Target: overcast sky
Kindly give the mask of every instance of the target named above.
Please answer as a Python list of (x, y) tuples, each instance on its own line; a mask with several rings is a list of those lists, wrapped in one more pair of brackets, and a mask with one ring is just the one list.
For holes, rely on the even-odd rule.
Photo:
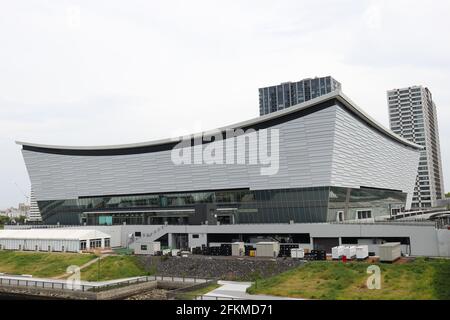
[(227, 125), (258, 116), (258, 87), (310, 77), (331, 75), (342, 83), (344, 93), (382, 124), (388, 126), (386, 90), (399, 87), (422, 85), (429, 87), (437, 104), (446, 191), (450, 189), (450, 40), (450, 0), (414, 1), (409, 0), (263, 1), (212, 1), (16, 1), (0, 0), (0, 208), (15, 206), (25, 199), (21, 191), (29, 193), (29, 181), (17, 140), (40, 143), (70, 145), (98, 145), (140, 142)]

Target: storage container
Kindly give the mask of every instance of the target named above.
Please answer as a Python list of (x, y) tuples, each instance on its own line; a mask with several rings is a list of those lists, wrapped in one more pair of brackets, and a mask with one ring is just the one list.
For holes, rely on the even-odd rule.
[(352, 259), (356, 257), (356, 246), (345, 246), (344, 249), (343, 255), (345, 255), (347, 259), (347, 260)]
[(337, 246), (332, 248), (332, 259), (337, 260), (341, 259), (344, 253), (344, 246)]
[(278, 256), (280, 247), (278, 242), (260, 242), (256, 244), (256, 256), (259, 257), (270, 257), (275, 258)]
[(401, 244), (398, 242), (395, 242), (391, 243), (386, 243), (382, 245), (379, 245), (379, 251), (380, 261), (388, 262), (392, 262), (396, 260), (401, 257)]
[(135, 246), (134, 253), (140, 255), (153, 255), (160, 251), (161, 251), (161, 249), (160, 242), (137, 242)]
[(235, 242), (233, 243), (232, 244), (232, 256), (243, 256), (245, 253), (245, 249), (244, 242)]
[(363, 260), (367, 259), (369, 255), (368, 246), (369, 245), (361, 245), (356, 247), (356, 258), (359, 260)]

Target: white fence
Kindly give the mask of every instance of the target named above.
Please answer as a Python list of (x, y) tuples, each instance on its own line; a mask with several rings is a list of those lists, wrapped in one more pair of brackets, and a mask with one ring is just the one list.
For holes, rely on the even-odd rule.
[(153, 281), (161, 281), (198, 284), (210, 282), (212, 279), (207, 279), (191, 277), (152, 276), (146, 276), (127, 279), (123, 279), (106, 282), (91, 282), (81, 281), (77, 284), (66, 280), (40, 279), (35, 279), (22, 276), (0, 276), (0, 286), (23, 287), (39, 288), (55, 290), (70, 291), (80, 291), (84, 292), (89, 291), (95, 292), (102, 291), (117, 287)]

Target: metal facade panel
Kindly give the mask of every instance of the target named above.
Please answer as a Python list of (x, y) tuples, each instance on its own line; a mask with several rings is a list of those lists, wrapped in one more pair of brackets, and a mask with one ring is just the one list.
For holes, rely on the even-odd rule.
[(171, 162), (171, 151), (163, 151), (150, 153), (109, 156), (77, 156), (42, 153), (26, 150), (22, 151), (37, 200), (52, 200), (75, 199), (81, 196), (170, 192), (179, 191), (248, 188), (254, 190), (329, 186), (358, 187), (362, 186), (397, 189), (412, 193), (419, 153), (371, 128), (364, 122), (338, 106), (333, 106), (290, 121), (275, 125), (271, 128), (279, 129), (280, 149), (278, 174), (266, 176), (260, 174), (261, 165), (217, 165), (195, 164), (177, 166)]
[(408, 193), (407, 208), (409, 208), (411, 203), (415, 180), (419, 159), (419, 152), (383, 136), (357, 119), (340, 107), (336, 108), (336, 127), (334, 143), (333, 161), (332, 170), (332, 186), (338, 186), (359, 188), (360, 186), (401, 190)]
[[(330, 185), (331, 161), (335, 112), (335, 106), (312, 114), (277, 125), (272, 128), (280, 129), (280, 156), (278, 173), (270, 176), (264, 176), (260, 174), (261, 165), (220, 165), (194, 164), (177, 166), (172, 163), (170, 151), (140, 154), (112, 156), (74, 156), (40, 153), (26, 150), (22, 151), (31, 181), (38, 200), (76, 199), (80, 196), (146, 193), (239, 188), (261, 189), (294, 188)], [(245, 158), (248, 162), (248, 153)]]

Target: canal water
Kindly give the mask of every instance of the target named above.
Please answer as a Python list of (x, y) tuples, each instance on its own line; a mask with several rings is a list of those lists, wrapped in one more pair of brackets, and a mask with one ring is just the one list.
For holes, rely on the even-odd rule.
[(55, 297), (51, 297), (32, 295), (21, 294), (9, 293), (0, 293), (0, 301), (19, 300), (63, 300), (65, 299)]

